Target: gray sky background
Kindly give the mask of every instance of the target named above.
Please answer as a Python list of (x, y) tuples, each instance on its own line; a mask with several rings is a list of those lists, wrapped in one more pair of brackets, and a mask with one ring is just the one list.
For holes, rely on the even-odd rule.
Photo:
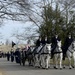
[(20, 31), (25, 27), (29, 26), (29, 24), (27, 23), (18, 22), (12, 21), (5, 21), (4, 24), (5, 25), (0, 28), (0, 32), (2, 36), (0, 40), (0, 41), (5, 42), (6, 40), (7, 39), (11, 41), (15, 41), (16, 40), (13, 36), (12, 38), (12, 33), (13, 33), (18, 30)]
[[(18, 30), (21, 31), (23, 28), (28, 26), (28, 28), (30, 24), (31, 26), (31, 24), (27, 22), (27, 23), (18, 22), (12, 21), (7, 20), (7, 21), (4, 22), (4, 26), (0, 27), (0, 32), (1, 34), (0, 35), (2, 35), (2, 37), (0, 37), (0, 42), (3, 41), (1, 42), (5, 42), (7, 38), (9, 41), (15, 41), (17, 40), (13, 37), (11, 37), (12, 33)], [(36, 1), (37, 2), (41, 0), (33, 0), (31, 1)]]
[[(5, 21), (4, 26), (3, 25), (0, 29), (0, 33), (3, 33), (0, 35), (4, 35), (2, 36), (2, 40), (1, 38), (0, 41), (5, 42), (7, 38), (8, 39), (11, 41), (13, 41), (17, 40), (13, 37), (11, 37), (12, 33), (16, 31), (17, 30), (21, 31), (23, 28), (28, 26), (32, 24), (19, 22), (11, 21), (7, 21), (9, 20)], [(34, 0), (34, 1), (38, 2), (42, 0)], [(39, 11), (39, 10), (38, 9), (38, 11)]]

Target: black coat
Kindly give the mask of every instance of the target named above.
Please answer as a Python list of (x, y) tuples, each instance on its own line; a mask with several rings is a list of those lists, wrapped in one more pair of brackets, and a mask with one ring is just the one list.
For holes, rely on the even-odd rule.
[(11, 52), (11, 56), (14, 56), (14, 52), (12, 50)]
[(57, 45), (57, 41), (58, 41), (62, 40), (58, 37), (56, 38), (57, 37), (52, 37), (51, 41), (53, 45), (54, 44)]
[(16, 49), (15, 54), (16, 63), (20, 63), (21, 57), (21, 52), (17, 50)]
[(45, 40), (44, 38), (41, 42), (43, 44), (41, 45), (50, 44), (51, 43), (50, 39)]
[(36, 46), (41, 46), (39, 45), (43, 42), (38, 39), (36, 42)]
[(15, 61), (14, 60), (14, 53), (15, 52), (11, 51), (11, 62)]
[(58, 36), (57, 39), (54, 35), (54, 38), (53, 36), (51, 40), (52, 44), (52, 50), (54, 50), (55, 49), (57, 45), (57, 41), (61, 41), (61, 40)]
[(70, 46), (73, 41), (73, 38), (66, 37), (65, 41), (63, 47), (62, 45), (63, 52), (66, 52), (67, 51), (69, 46)]
[(10, 53), (9, 52), (5, 55), (7, 55), (7, 59), (9, 62), (10, 58)]

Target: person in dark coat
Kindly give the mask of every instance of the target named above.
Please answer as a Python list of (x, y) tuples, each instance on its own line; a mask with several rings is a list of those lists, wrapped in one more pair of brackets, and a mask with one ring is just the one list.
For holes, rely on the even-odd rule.
[(63, 52), (63, 60), (65, 60), (66, 54), (67, 51), (69, 46), (70, 46), (73, 41), (72, 35), (70, 33), (67, 38), (66, 36), (66, 38), (64, 44), (62, 48)]
[(55, 48), (57, 47), (57, 41), (61, 41), (60, 37), (56, 34), (57, 35), (53, 36), (51, 40), (52, 46), (51, 54), (51, 58), (53, 58)]
[(46, 44), (50, 44), (51, 43), (50, 39), (46, 36), (45, 38), (41, 40), (42, 46), (42, 47), (39, 52), (40, 54), (41, 52), (41, 51), (44, 47)]
[(39, 47), (40, 46), (42, 42), (40, 41), (42, 40), (40, 36), (38, 40), (37, 38), (36, 45), (36, 47)]
[(14, 51), (12, 49), (11, 54), (11, 62), (15, 61), (14, 60)]
[(26, 51), (27, 53), (26, 47), (24, 48), (22, 48), (22, 62), (24, 67), (25, 63), (25, 62), (27, 58), (27, 56)]
[(19, 50), (21, 49), (19, 48), (17, 48), (15, 52), (15, 57), (16, 63), (20, 63), (20, 60), (21, 54)]
[(45, 46), (46, 44), (50, 44), (51, 43), (50, 39), (46, 36), (45, 38), (41, 40), (42, 45)]
[(41, 37), (39, 37), (36, 42), (35, 45), (36, 46), (33, 51), (32, 53), (34, 54), (38, 51), (36, 51), (41, 44), (42, 46), (42, 41)]
[(42, 45), (45, 46), (47, 42), (47, 37), (45, 37), (45, 38), (41, 40)]
[(8, 51), (6, 55), (7, 57), (7, 61), (10, 61), (10, 52)]

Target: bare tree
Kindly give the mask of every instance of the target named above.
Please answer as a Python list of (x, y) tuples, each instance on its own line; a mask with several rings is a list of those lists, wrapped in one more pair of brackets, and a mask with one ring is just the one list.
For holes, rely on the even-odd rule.
[(30, 5), (29, 0), (0, 0), (0, 19), (2, 20), (6, 19), (18, 21), (27, 20), (27, 19), (26, 15), (27, 17), (27, 13), (31, 12), (29, 10), (31, 6)]
[[(23, 21), (28, 20), (26, 21), (31, 21), (37, 28), (38, 26), (38, 30), (42, 24), (42, 23), (44, 20), (48, 20), (49, 19), (45, 19), (42, 15), (43, 11), (45, 8), (46, 7), (50, 6), (54, 8), (52, 9), (55, 9), (57, 4), (59, 9), (61, 13), (61, 15), (64, 17), (65, 21), (64, 19), (65, 23), (64, 26), (62, 23), (63, 26), (62, 27), (68, 28), (68, 25), (70, 21), (73, 17), (72, 17), (74, 14), (75, 8), (74, 10), (75, 4), (75, 0), (67, 0), (69, 1), (65, 0), (40, 0), (36, 1), (34, 0), (30, 0), (32, 4), (32, 8), (30, 9), (31, 8), (27, 8), (30, 10), (27, 10), (31, 12), (32, 13), (27, 13), (26, 14), (25, 9), (23, 5), (20, 6), (22, 7), (18, 9), (21, 11), (22, 11), (23, 15), (22, 13), (22, 17), (20, 14), (19, 18), (21, 18), (20, 21), (22, 18)], [(21, 36), (19, 33), (18, 37), (19, 39), (23, 39), (24, 36), (24, 39), (30, 37), (31, 34), (28, 32), (28, 34), (26, 33), (21, 34)], [(36, 34), (37, 33), (39, 32), (35, 30)], [(25, 31), (27, 31), (26, 28)], [(28, 30), (30, 30), (29, 28)], [(24, 16), (25, 15), (27, 16)]]
[(31, 5), (31, 0), (0, 0), (0, 26), (2, 26), (2, 24), (5, 20), (9, 20), (20, 21), (25, 21), (23, 22), (29, 21), (29, 17), (27, 16), (29, 16), (31, 12), (30, 13)]
[(18, 30), (14, 30), (16, 31), (12, 33), (12, 37), (16, 37), (17, 40), (22, 41), (32, 40), (35, 41), (36, 37), (38, 37), (39, 34), (37, 34), (37, 30), (39, 30), (37, 28), (33, 26), (28, 26), (30, 27), (26, 27), (21, 30), (21, 32)]

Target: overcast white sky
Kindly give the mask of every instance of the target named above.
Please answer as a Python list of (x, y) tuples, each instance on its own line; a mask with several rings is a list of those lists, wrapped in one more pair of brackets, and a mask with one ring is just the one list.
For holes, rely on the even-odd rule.
[[(22, 23), (22, 22), (8, 21), (8, 20), (4, 23), (4, 26), (0, 27), (0, 32), (2, 36), (2, 40), (0, 36), (0, 42), (2, 41), (2, 42), (5, 42), (6, 41), (6, 39), (9, 39), (10, 41), (15, 41), (16, 39), (14, 37), (11, 37), (12, 33), (15, 32), (17, 30), (21, 31), (22, 29), (23, 28), (26, 27), (30, 25), (30, 23)], [(39, 1), (39, 0), (34, 0), (34, 1)], [(33, 1), (33, 0), (32, 0)]]
[[(23, 27), (25, 27), (29, 26), (29, 23), (16, 22), (14, 21), (15, 22), (11, 21), (6, 21), (3, 27), (0, 28), (0, 33), (3, 33), (0, 35), (4, 35), (2, 36), (2, 40), (1, 38), (0, 41), (5, 42), (7, 38), (8, 39), (11, 41), (15, 41), (15, 38), (11, 37), (12, 33), (16, 31), (17, 30), (21, 31)], [(41, 0), (35, 0), (33, 1), (37, 1), (37, 2)]]
[(23, 28), (29, 26), (29, 23), (25, 23), (12, 21), (7, 21), (3, 24), (5, 25), (0, 28), (0, 32), (2, 36), (2, 40), (1, 38), (0, 41), (5, 42), (7, 38), (8, 39), (11, 41), (15, 41), (16, 39), (13, 37), (11, 37), (12, 33), (16, 31), (17, 30), (21, 31)]

